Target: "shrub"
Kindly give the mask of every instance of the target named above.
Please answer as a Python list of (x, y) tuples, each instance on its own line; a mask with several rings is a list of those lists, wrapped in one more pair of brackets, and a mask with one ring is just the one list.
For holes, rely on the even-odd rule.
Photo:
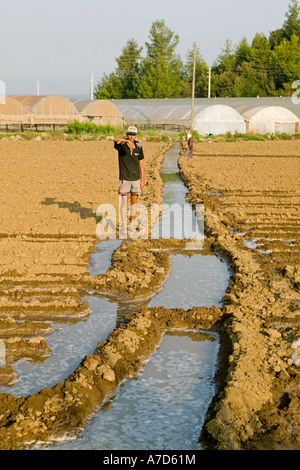
[(119, 133), (123, 129), (119, 126), (113, 126), (110, 124), (105, 125), (97, 124), (91, 121), (87, 121), (81, 122), (75, 120), (67, 123), (67, 128), (66, 132), (70, 134), (102, 134), (107, 135)]

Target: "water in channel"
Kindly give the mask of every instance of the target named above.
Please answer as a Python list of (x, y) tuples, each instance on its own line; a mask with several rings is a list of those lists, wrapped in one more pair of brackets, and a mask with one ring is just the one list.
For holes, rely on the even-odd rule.
[[(217, 333), (190, 330), (180, 331), (166, 331), (159, 346), (137, 377), (126, 381), (118, 388), (113, 396), (108, 398), (80, 435), (73, 441), (66, 441), (51, 448), (58, 450), (98, 449), (103, 450), (155, 450), (159, 449), (200, 450), (199, 436), (209, 404), (214, 395), (214, 377), (216, 369), (219, 346), (219, 338)], [(161, 291), (146, 301), (136, 302), (120, 302), (108, 303), (109, 307), (116, 306), (116, 325), (120, 324), (124, 315), (142, 305), (189, 309), (195, 306), (220, 306), (230, 278), (230, 273), (227, 264), (215, 255), (204, 255), (198, 252), (189, 257), (185, 252), (171, 256), (172, 262), (172, 271)], [(187, 191), (180, 177), (177, 162), (180, 148), (175, 144), (165, 155), (161, 173), (164, 183), (163, 202), (169, 204), (185, 204)], [(111, 255), (121, 241), (115, 240), (100, 242), (95, 252), (91, 255), (90, 266), (91, 276), (106, 271), (110, 264)], [(96, 304), (104, 299), (94, 297), (90, 299), (92, 310), (91, 323), (97, 309)], [(158, 234), (159, 221), (154, 230)]]
[(200, 431), (203, 425), (206, 411), (214, 394), (214, 377), (218, 347), (218, 339), (216, 334), (209, 334), (198, 331), (169, 331), (165, 334), (159, 347), (150, 360), (145, 365), (141, 373), (135, 378), (127, 381), (119, 387), (115, 395), (106, 402), (87, 426), (82, 434), (74, 441), (68, 441), (61, 445), (56, 445), (55, 449), (68, 450), (201, 450), (201, 446), (198, 441)]

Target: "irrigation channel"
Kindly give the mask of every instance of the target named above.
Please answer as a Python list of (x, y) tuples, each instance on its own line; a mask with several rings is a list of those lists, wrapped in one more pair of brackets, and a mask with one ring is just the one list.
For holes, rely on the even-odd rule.
[[(214, 383), (219, 345), (219, 338), (216, 332), (188, 330), (167, 330), (159, 346), (138, 376), (128, 380), (120, 385), (114, 395), (108, 398), (76, 439), (55, 444), (49, 449), (64, 450), (96, 449), (101, 450), (155, 450), (159, 449), (200, 450), (199, 437), (208, 407), (214, 395)], [(172, 270), (162, 290), (149, 299), (141, 301), (127, 302), (99, 295), (87, 296), (92, 312), (87, 320), (68, 327), (56, 328), (48, 344), (52, 349), (52, 354), (45, 362), (32, 368), (25, 361), (19, 365), (23, 380), (11, 388), (12, 393), (25, 395), (37, 392), (41, 387), (52, 386), (72, 372), (85, 355), (92, 353), (98, 342), (106, 338), (110, 331), (124, 322), (127, 314), (141, 306), (191, 309), (195, 306), (220, 306), (230, 278), (230, 272), (226, 262), (212, 253), (207, 256), (196, 250), (192, 256), (185, 253), (171, 254)], [(187, 190), (180, 177), (177, 163), (180, 149), (176, 143), (165, 155), (161, 173), (164, 184), (163, 203), (186, 205)], [(110, 265), (112, 254), (122, 241), (110, 239), (99, 243), (91, 255), (89, 269), (91, 275), (105, 273)], [(162, 216), (153, 232), (157, 231), (162, 221)]]

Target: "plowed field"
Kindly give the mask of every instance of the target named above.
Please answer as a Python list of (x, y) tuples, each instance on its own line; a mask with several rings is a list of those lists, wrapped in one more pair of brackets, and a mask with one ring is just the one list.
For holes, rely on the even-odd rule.
[[(181, 247), (182, 242), (173, 240), (132, 240), (117, 249), (107, 274), (91, 277), (88, 270), (89, 256), (98, 240), (96, 233), (98, 205), (105, 203), (118, 207), (117, 185), (118, 181), (117, 155), (112, 142), (6, 141), (0, 142), (1, 185), (0, 200), (0, 339), (6, 350), (6, 363), (0, 367), (0, 380), (4, 391), (0, 397), (0, 445), (2, 449), (23, 449), (42, 441), (60, 438), (79, 429), (94, 412), (105, 397), (123, 380), (137, 371), (159, 342), (163, 332), (167, 327), (219, 329), (222, 340), (219, 371), (216, 379), (218, 391), (210, 407), (201, 438), (210, 449), (299, 449), (299, 373), (297, 341), (299, 337), (299, 216), (300, 188), (299, 166), (300, 144), (296, 141), (196, 144), (193, 158), (188, 158), (183, 151), (179, 161), (181, 174), (189, 190), (191, 204), (204, 203), (206, 239), (204, 249), (217, 251), (228, 259), (234, 275), (221, 309), (198, 307), (191, 310), (154, 308), (133, 313), (126, 325), (113, 331), (106, 340), (100, 343), (93, 354), (85, 357), (73, 373), (55, 386), (26, 397), (16, 397), (9, 393), (9, 385), (20, 379), (14, 371), (14, 364), (19, 360), (43, 361), (52, 353), (46, 341), (52, 330), (50, 323), (58, 319), (67, 323), (81, 321), (90, 314), (89, 305), (82, 298), (82, 292), (105, 292), (131, 299), (145, 296), (160, 288), (170, 271), (170, 257), (165, 247)], [(170, 144), (143, 142), (146, 168), (146, 184), (140, 201), (147, 206), (161, 202), (162, 183), (159, 173), (164, 153)]]

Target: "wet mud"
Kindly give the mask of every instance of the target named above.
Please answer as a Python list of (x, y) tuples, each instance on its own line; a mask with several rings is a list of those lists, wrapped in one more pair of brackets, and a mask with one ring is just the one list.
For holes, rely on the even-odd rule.
[(217, 449), (299, 449), (299, 365), (295, 342), (299, 337), (299, 175), (300, 144), (296, 141), (287, 143), (278, 141), (269, 143), (241, 143), (196, 145), (192, 159), (183, 154), (179, 162), (181, 173), (189, 189), (188, 199), (194, 204), (203, 201), (205, 208), (205, 224), (207, 235), (214, 239), (213, 248), (227, 256), (234, 272), (234, 281), (223, 298), (224, 303), (222, 331), (226, 338), (223, 343), (227, 358), (220, 369), (220, 393), (215, 396), (202, 435)]
[[(98, 204), (109, 203), (118, 207), (116, 187), (118, 175), (117, 160), (112, 142), (14, 142), (0, 141), (2, 176), (0, 239), (0, 337), (8, 352), (6, 366), (0, 368), (0, 379), (3, 392), (0, 397), (0, 449), (22, 449), (72, 436), (79, 432), (107, 397), (125, 380), (138, 372), (159, 344), (166, 328), (216, 330), (221, 338), (218, 372), (216, 378), (217, 392), (210, 406), (200, 438), (208, 449), (299, 449), (299, 372), (293, 344), (299, 337), (299, 180), (299, 142), (289, 142), (222, 144), (195, 144), (192, 159), (182, 152), (179, 162), (181, 176), (189, 190), (188, 197), (191, 204), (204, 203), (206, 237), (203, 251), (216, 252), (227, 259), (233, 274), (221, 308), (197, 306), (191, 309), (155, 307), (143, 307), (129, 315), (125, 324), (113, 330), (91, 353), (84, 357), (74, 372), (51, 388), (46, 387), (29, 396), (13, 396), (9, 388), (17, 379), (13, 364), (20, 360), (42, 361), (51, 354), (46, 339), (52, 332), (51, 322), (78, 322), (89, 316), (90, 308), (83, 296), (95, 293), (104, 293), (126, 299), (144, 299), (161, 289), (171, 270), (170, 253), (185, 248), (185, 240), (130, 240), (121, 244), (113, 254), (111, 264), (105, 274), (91, 276), (88, 270), (89, 258), (99, 240), (96, 235)], [(159, 174), (164, 154), (171, 144), (144, 142), (146, 173), (146, 185), (140, 200), (147, 206), (161, 202), (162, 181)]]

